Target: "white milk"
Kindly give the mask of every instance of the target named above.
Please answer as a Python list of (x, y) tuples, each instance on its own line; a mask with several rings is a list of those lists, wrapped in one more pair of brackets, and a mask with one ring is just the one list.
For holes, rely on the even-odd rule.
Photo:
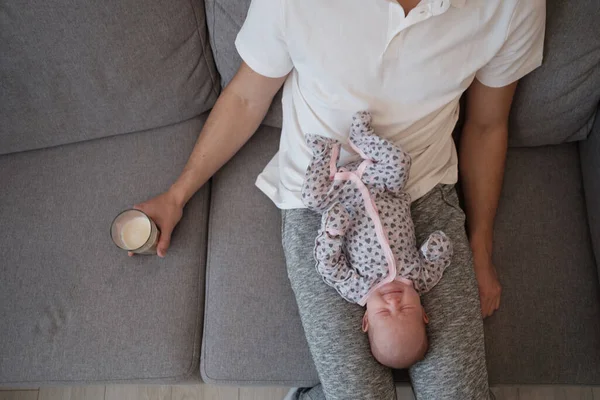
[(122, 229), (121, 236), (123, 242), (125, 246), (132, 250), (138, 249), (148, 241), (151, 233), (151, 223), (146, 217), (137, 217), (125, 223)]

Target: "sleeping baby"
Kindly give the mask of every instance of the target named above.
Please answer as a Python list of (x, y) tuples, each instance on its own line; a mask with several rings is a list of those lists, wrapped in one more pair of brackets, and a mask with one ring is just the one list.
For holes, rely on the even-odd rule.
[(408, 179), (411, 157), (397, 146), (375, 134), (371, 126), (371, 115), (365, 111), (354, 114), (349, 140), (350, 147), (361, 156), (362, 160), (350, 163), (341, 168), (337, 166), (341, 144), (335, 140), (315, 135), (307, 135), (306, 140), (313, 153), (302, 190), (302, 200), (308, 208), (323, 214), (321, 227), (316, 242), (315, 251), (316, 267), (326, 283), (334, 288), (345, 300), (367, 307), (363, 320), (363, 331), (368, 332), (372, 353), (381, 364), (394, 368), (407, 368), (423, 358), (428, 346), (425, 326), (429, 321), (420, 301), (420, 295), (432, 289), (441, 278), (452, 258), (452, 246), (447, 236), (441, 231), (433, 232), (421, 246), (417, 248), (413, 222), (410, 215), (411, 197), (403, 190)]

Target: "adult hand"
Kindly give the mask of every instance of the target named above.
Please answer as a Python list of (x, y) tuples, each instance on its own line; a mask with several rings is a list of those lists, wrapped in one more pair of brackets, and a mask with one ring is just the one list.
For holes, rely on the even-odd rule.
[(489, 255), (485, 254), (478, 254), (474, 251), (474, 267), (478, 284), (481, 306), (481, 310), (483, 318), (489, 317), (499, 308), (501, 296), (502, 288), (498, 279), (495, 267)]
[[(174, 195), (170, 192), (166, 192), (151, 199), (139, 204), (135, 204), (134, 208), (142, 211), (148, 215), (156, 224), (160, 230), (159, 240), (157, 246), (157, 253), (159, 257), (165, 257), (167, 250), (170, 246), (171, 236), (175, 227), (182, 218), (183, 210), (183, 205), (177, 202)], [(132, 251), (127, 254), (133, 256)]]

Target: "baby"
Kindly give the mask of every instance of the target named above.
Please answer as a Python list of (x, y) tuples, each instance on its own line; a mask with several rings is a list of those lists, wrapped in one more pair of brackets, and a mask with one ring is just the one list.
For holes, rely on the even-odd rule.
[(371, 115), (365, 111), (354, 114), (348, 145), (364, 159), (337, 169), (341, 144), (334, 140), (315, 135), (307, 135), (306, 140), (313, 153), (302, 190), (303, 201), (308, 208), (323, 214), (322, 223), (316, 242), (315, 251), (316, 267), (326, 283), (335, 288), (347, 301), (367, 307), (363, 320), (363, 331), (368, 332), (372, 353), (381, 364), (394, 368), (407, 368), (423, 358), (428, 347), (425, 325), (429, 322), (420, 300), (420, 295), (430, 290), (441, 278), (452, 257), (452, 244), (443, 232), (436, 231), (417, 249), (414, 227), (410, 214), (411, 196), (403, 190), (407, 181), (411, 162), (410, 156), (394, 144), (377, 136), (371, 127)]

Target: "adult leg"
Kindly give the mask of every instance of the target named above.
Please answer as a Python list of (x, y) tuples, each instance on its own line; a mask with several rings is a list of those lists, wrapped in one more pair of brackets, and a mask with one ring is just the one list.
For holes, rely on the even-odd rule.
[(321, 221), (321, 215), (306, 209), (296, 209), (282, 211), (282, 238), (289, 278), (295, 295), (308, 344), (321, 381), (321, 385), (300, 395), (300, 399), (323, 400), (395, 400), (395, 390), (391, 371), (376, 362), (371, 353), (367, 336), (361, 330), (361, 322), (364, 312), (362, 307), (347, 302), (332, 288), (325, 284), (315, 268), (314, 251), (315, 240)]
[(431, 232), (438, 230), (445, 232), (452, 242), (454, 253), (451, 264), (445, 271), (439, 283), (429, 292), (421, 298), (430, 320), (428, 327), (429, 349), (425, 359), (410, 369), (410, 375), (417, 400), (480, 400), (490, 398), (486, 365), (482, 318), (480, 310), (478, 291), (473, 268), (471, 252), (465, 229), (465, 215), (460, 208), (455, 188), (449, 185), (439, 185), (427, 195), (413, 204), (412, 213), (418, 243), (424, 241)]

